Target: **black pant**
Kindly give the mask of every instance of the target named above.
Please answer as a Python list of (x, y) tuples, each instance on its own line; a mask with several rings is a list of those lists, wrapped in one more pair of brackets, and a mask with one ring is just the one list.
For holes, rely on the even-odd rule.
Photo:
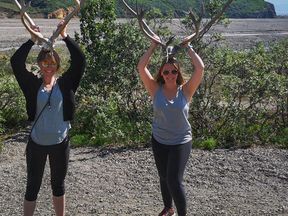
[(65, 194), (65, 190), (64, 181), (66, 176), (68, 165), (70, 147), (69, 146), (69, 138), (67, 137), (62, 143), (49, 146), (45, 146), (39, 145), (33, 142), (31, 138), (29, 140), (27, 146), (26, 152), (27, 174), (27, 181), (25, 197), (26, 201), (35, 201), (39, 192), (41, 184), (45, 166), (47, 156), (49, 156), (49, 160), (51, 176), (51, 183), (52, 191), (54, 196), (61, 196)]
[(192, 141), (184, 144), (176, 145), (164, 145), (156, 141), (152, 135), (152, 147), (157, 168), (160, 179), (160, 184), (163, 202), (164, 202), (164, 206), (168, 208), (172, 207), (172, 200), (173, 198), (179, 216), (183, 216), (187, 214), (186, 197), (185, 192), (183, 184), (183, 178), (185, 167), (187, 163), (191, 150), (192, 146)]

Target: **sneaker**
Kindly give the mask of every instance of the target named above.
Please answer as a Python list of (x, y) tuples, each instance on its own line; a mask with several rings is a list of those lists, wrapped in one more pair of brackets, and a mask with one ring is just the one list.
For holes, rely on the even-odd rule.
[(167, 208), (165, 207), (158, 216), (176, 216), (176, 214), (173, 208), (171, 207), (172, 208)]

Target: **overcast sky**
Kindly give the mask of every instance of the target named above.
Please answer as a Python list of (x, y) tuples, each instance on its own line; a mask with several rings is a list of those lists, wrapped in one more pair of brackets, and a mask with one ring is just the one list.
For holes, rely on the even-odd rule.
[(277, 15), (288, 15), (288, 0), (264, 0), (266, 1), (274, 4), (274, 5), (276, 12)]

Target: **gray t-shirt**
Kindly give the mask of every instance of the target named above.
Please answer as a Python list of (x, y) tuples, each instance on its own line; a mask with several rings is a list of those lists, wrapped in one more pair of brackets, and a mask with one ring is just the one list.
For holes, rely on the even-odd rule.
[(188, 142), (192, 140), (191, 126), (188, 120), (189, 107), (189, 103), (183, 93), (182, 87), (179, 86), (176, 96), (173, 100), (168, 100), (164, 95), (162, 86), (160, 86), (155, 95), (153, 101), (153, 110), (154, 116), (152, 126), (152, 130), (153, 136), (159, 143), (168, 145), (172, 145), (183, 144)]
[[(50, 100), (50, 106), (47, 105), (37, 121), (36, 124), (32, 130), (31, 135), (32, 140), (36, 143), (40, 145), (49, 145), (58, 144), (62, 142), (66, 137), (70, 128), (71, 128), (70, 121), (63, 121), (63, 99), (61, 91), (57, 82), (56, 83), (53, 88), (52, 94)], [(38, 91), (37, 100), (37, 109), (35, 120), (48, 100), (50, 92), (46, 91), (42, 85)]]

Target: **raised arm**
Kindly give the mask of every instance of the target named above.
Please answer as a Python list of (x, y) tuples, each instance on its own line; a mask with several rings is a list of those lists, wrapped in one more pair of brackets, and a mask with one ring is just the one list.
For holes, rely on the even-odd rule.
[[(37, 78), (34, 74), (28, 71), (26, 67), (26, 60), (29, 53), (36, 40), (36, 38), (31, 33), (31, 39), (28, 40), (28, 41), (21, 45), (21, 46), (13, 55), (10, 60), (13, 72), (17, 80), (22, 91), (26, 91), (30, 83), (30, 81)], [(31, 26), (31, 28), (38, 32), (40, 32), (39, 28), (36, 26)]]
[(183, 86), (183, 88), (184, 94), (187, 99), (187, 100), (191, 101), (192, 98), (200, 84), (204, 73), (204, 64), (202, 60), (198, 54), (194, 51), (194, 49), (187, 44), (186, 43), (186, 48), (188, 51), (188, 55), (189, 55), (191, 59), (191, 63), (193, 64), (194, 68), (194, 72), (191, 77)]
[[(65, 77), (65, 81), (67, 81), (72, 82), (74, 92), (75, 92), (79, 85), (81, 77), (82, 77), (84, 72), (86, 63), (84, 54), (81, 49), (78, 45), (66, 32), (66, 25), (65, 27), (60, 33), (62, 37), (64, 42), (65, 42), (70, 54), (70, 66), (68, 70), (64, 73), (63, 78)], [(59, 23), (59, 25), (63, 25), (63, 21)]]
[(144, 84), (145, 89), (147, 90), (151, 97), (155, 97), (154, 96), (158, 88), (158, 85), (156, 81), (151, 74), (147, 67), (150, 61), (152, 55), (158, 44), (153, 41), (151, 41), (151, 45), (149, 48), (143, 55), (140, 59), (137, 66), (139, 74), (141, 79)]
[(76, 91), (77, 87), (79, 86), (80, 80), (84, 73), (86, 63), (84, 54), (81, 50), (81, 49), (75, 41), (68, 35), (65, 39), (63, 39), (66, 44), (70, 54), (70, 66), (63, 76), (64, 77), (69, 77), (69, 81), (74, 82), (72, 83), (74, 91)]
[(28, 55), (34, 43), (32, 40), (28, 40), (28, 41), (21, 45), (19, 49), (14, 53), (10, 60), (13, 71), (18, 81), (18, 78), (22, 78), (22, 76), (26, 76), (29, 72), (26, 68), (26, 62), (25, 64)]

